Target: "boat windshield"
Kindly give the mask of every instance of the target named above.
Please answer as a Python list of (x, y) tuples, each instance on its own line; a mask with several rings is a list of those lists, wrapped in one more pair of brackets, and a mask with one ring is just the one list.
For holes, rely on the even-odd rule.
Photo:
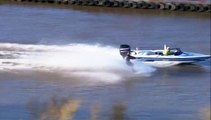
[(181, 55), (183, 53), (180, 48), (171, 48), (170, 50), (173, 55)]

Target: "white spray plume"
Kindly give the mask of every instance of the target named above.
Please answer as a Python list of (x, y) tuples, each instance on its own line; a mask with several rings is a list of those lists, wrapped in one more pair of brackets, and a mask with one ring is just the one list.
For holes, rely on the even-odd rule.
[(28, 45), (20, 44), (4, 43), (0, 43), (0, 69), (3, 70), (24, 70), (22, 69), (45, 71), (47, 70), (59, 72), (67, 77), (75, 76), (98, 80), (102, 82), (109, 82), (113, 83), (124, 79), (124, 76), (129, 75), (135, 74), (148, 75), (154, 71), (155, 69), (151, 67), (144, 65), (140, 63), (134, 63), (133, 69), (132, 67), (125, 64), (125, 62), (119, 54), (119, 49), (109, 46), (94, 45), (80, 44), (58, 45)]

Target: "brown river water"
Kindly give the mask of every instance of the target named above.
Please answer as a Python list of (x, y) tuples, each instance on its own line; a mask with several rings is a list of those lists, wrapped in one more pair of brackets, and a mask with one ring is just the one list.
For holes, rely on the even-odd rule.
[(155, 68), (139, 63), (135, 64), (134, 68), (127, 66), (119, 54), (118, 48), (120, 44), (126, 43), (131, 45), (133, 48), (138, 47), (141, 49), (162, 49), (164, 44), (173, 47), (179, 47), (184, 51), (196, 52), (210, 55), (210, 14), (206, 13), (199, 13), (130, 9), (97, 7), (44, 5), (38, 4), (0, 4), (0, 120), (67, 120), (71, 119), (78, 120), (209, 120), (210, 92), (210, 60), (204, 61), (196, 64), (186, 65), (181, 65), (165, 68)]

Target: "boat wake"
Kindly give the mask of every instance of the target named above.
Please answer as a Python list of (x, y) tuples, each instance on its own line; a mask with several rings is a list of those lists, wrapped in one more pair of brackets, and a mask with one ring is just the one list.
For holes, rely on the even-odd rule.
[(125, 62), (118, 53), (118, 49), (110, 46), (93, 45), (81, 44), (57, 45), (31, 45), (8, 43), (0, 43), (0, 72), (6, 72), (11, 74), (26, 75), (29, 71), (34, 72), (39, 72), (52, 73), (53, 75), (62, 77), (70, 79), (73, 78), (77, 78), (91, 80), (97, 82), (107, 82), (112, 83), (116, 82), (120, 80), (124, 80), (125, 77), (132, 76), (149, 76), (155, 69), (149, 66), (144, 65), (140, 63), (135, 63), (132, 67), (125, 64)]

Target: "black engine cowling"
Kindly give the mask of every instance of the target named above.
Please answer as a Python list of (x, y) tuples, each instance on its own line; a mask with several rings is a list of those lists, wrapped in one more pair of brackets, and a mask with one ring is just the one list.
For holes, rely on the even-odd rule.
[(130, 46), (126, 44), (121, 44), (123, 45), (120, 45), (119, 51), (121, 56), (125, 59), (126, 57), (130, 56), (130, 52), (131, 50)]

